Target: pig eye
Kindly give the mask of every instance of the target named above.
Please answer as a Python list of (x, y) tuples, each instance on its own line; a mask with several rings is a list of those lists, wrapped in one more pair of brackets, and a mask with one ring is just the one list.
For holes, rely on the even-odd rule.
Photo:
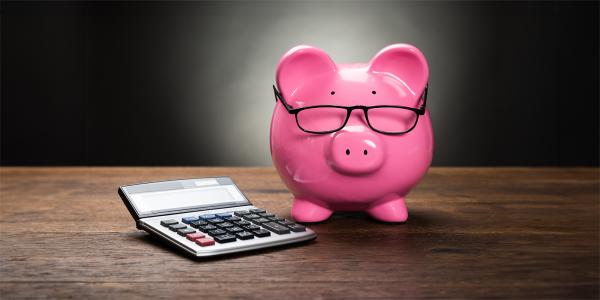
[(372, 94), (376, 94), (376, 91), (374, 90), (373, 89)]
[(335, 91), (331, 91), (330, 93), (331, 95), (335, 95)]

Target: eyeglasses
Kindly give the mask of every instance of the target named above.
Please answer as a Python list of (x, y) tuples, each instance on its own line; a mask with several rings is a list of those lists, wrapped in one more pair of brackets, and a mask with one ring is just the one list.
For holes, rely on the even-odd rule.
[(287, 103), (281, 93), (273, 85), (276, 101), (280, 100), (288, 113), (295, 115), (297, 126), (304, 132), (316, 134), (325, 134), (335, 132), (341, 130), (347, 123), (352, 111), (357, 109), (363, 111), (368, 125), (371, 129), (379, 133), (391, 135), (397, 135), (406, 133), (412, 130), (416, 127), (419, 117), (425, 113), (428, 88), (427, 84), (419, 99), (423, 103), (419, 109), (411, 107), (390, 105), (364, 106), (360, 105), (354, 106), (318, 105), (298, 108), (294, 108)]

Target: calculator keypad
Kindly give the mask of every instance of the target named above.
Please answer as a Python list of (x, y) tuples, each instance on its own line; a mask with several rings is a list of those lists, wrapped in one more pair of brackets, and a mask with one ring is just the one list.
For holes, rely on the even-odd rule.
[(180, 220), (171, 219), (161, 220), (160, 224), (202, 247), (215, 245), (215, 242), (220, 243), (225, 243), (269, 237), (273, 233), (279, 235), (289, 234), (292, 232), (301, 232), (306, 231), (306, 227), (289, 220), (279, 217), (262, 209), (255, 208), (253, 209), (185, 217)]

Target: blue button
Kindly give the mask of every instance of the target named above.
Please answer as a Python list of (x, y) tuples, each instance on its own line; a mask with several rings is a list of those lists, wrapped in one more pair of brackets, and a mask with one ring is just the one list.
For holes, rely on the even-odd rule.
[(212, 219), (217, 217), (213, 214), (208, 214), (206, 215), (202, 215), (199, 217), (206, 220), (208, 219)]
[(191, 216), (193, 217), (186, 217), (182, 218), (182, 222), (188, 224), (189, 224), (194, 221), (197, 221), (199, 218), (195, 216)]
[(217, 217), (221, 217), (222, 218), (231, 216), (231, 213), (220, 213), (216, 214)]

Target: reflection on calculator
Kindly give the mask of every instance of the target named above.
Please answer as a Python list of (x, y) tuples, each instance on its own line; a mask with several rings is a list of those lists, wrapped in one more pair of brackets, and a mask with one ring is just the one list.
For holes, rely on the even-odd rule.
[(229, 177), (218, 177), (155, 182), (121, 186), (118, 192), (135, 221), (137, 228), (159, 236), (172, 244), (197, 257), (212, 256), (299, 242), (314, 239), (317, 235), (307, 227), (285, 219), (252, 205)]

